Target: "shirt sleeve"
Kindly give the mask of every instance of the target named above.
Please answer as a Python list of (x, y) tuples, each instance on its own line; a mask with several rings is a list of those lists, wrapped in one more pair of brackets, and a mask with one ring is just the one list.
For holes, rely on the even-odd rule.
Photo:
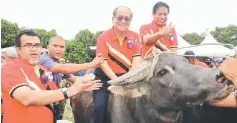
[(58, 64), (58, 63), (53, 61), (52, 58), (50, 58), (46, 53), (44, 54), (40, 57), (40, 62), (39, 60), (40, 65), (44, 66), (45, 67), (49, 70), (51, 70), (54, 65)]
[(143, 36), (150, 33), (149, 30), (150, 29), (146, 27), (148, 26), (142, 25), (144, 26), (141, 26), (139, 30), (140, 34), (141, 41), (143, 42)]
[(137, 38), (135, 42), (134, 41), (134, 46), (133, 49), (134, 47), (133, 52), (133, 57), (140, 56), (141, 56), (141, 43), (139, 39), (139, 35), (137, 35), (137, 37), (135, 38)]
[(13, 94), (16, 89), (23, 86), (29, 86), (22, 72), (19, 67), (14, 66), (10, 67), (12, 66), (7, 67), (9, 66), (4, 66), (4, 68), (2, 68), (1, 76), (2, 88), (3, 92), (8, 93), (12, 98), (13, 96)]
[(100, 35), (97, 39), (96, 46), (96, 55), (101, 54), (102, 54), (105, 59), (108, 59), (108, 45), (107, 47), (106, 42)]

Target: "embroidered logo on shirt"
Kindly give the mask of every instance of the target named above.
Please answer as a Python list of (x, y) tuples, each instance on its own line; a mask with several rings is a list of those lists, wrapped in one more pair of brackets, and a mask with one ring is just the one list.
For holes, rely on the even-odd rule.
[(45, 75), (44, 80), (48, 82), (52, 81), (53, 80), (53, 76), (52, 72), (45, 72)]
[(173, 33), (170, 33), (169, 36), (169, 37), (172, 42), (174, 38)]
[(130, 50), (134, 45), (134, 41), (130, 40), (128, 40), (127, 45), (127, 46)]

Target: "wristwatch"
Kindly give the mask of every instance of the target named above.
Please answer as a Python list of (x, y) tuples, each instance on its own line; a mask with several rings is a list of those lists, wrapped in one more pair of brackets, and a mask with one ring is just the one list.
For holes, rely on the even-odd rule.
[(61, 88), (60, 90), (63, 94), (65, 99), (68, 99), (69, 98), (67, 94), (68, 89), (66, 88)]

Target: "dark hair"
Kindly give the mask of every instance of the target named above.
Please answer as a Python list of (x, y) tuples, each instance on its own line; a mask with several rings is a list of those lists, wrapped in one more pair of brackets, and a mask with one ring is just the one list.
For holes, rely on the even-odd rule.
[(113, 11), (113, 16), (114, 18), (117, 14), (117, 11), (118, 9), (123, 7), (129, 9), (131, 13), (130, 14), (131, 20), (133, 18), (133, 14), (129, 7), (125, 6), (120, 6), (116, 7)]
[(15, 46), (17, 47), (21, 47), (21, 40), (20, 39), (22, 35), (33, 36), (38, 36), (36, 37), (41, 38), (39, 36), (34, 30), (30, 29), (26, 29), (22, 31), (16, 36), (15, 41)]
[[(188, 56), (185, 56), (185, 58), (190, 59), (188, 58), (195, 59), (196, 58), (195, 53), (193, 51), (189, 50), (190, 51), (187, 51), (183, 54)], [(190, 56), (189, 57), (189, 55), (190, 55)]]
[(153, 14), (156, 14), (157, 9), (160, 7), (162, 7), (162, 6), (167, 8), (168, 10), (168, 14), (170, 11), (168, 4), (163, 2), (157, 2), (153, 7)]

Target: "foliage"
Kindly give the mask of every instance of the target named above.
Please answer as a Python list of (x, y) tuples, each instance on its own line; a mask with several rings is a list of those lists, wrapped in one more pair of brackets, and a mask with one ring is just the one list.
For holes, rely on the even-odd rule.
[(2, 48), (7, 47), (13, 46), (15, 43), (15, 38), (17, 34), (18, 34), (20, 30), (18, 26), (18, 24), (7, 21), (8, 20), (1, 19), (1, 46)]

